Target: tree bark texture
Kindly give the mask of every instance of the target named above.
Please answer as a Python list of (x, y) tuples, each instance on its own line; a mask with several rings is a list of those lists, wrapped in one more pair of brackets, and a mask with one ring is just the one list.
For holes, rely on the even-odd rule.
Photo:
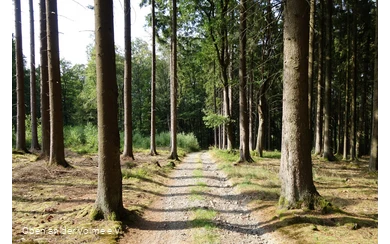
[(113, 4), (112, 0), (95, 0), (95, 33), (97, 84), (97, 102), (98, 124), (98, 153), (99, 157), (98, 180), (97, 198), (95, 204), (94, 217), (115, 220), (119, 219), (124, 210), (122, 198), (122, 179), (120, 163), (120, 145), (118, 123), (118, 91), (116, 79), (115, 53), (114, 46), (113, 11)]
[(315, 155), (321, 155), (323, 150), (323, 133), (322, 135), (323, 127), (323, 88), (324, 84), (323, 71), (323, 58), (324, 30), (325, 32), (324, 23), (324, 0), (320, 0), (321, 11), (320, 28), (318, 35), (318, 62), (317, 85), (317, 89), (316, 112), (316, 127), (315, 142)]
[(22, 38), (21, 7), (20, 0), (14, 0), (15, 20), (15, 40), (16, 62), (16, 80), (17, 80), (16, 84), (17, 104), (17, 125), (16, 150), (27, 151), (26, 144), (26, 135), (25, 116), (26, 118), (25, 112), (24, 89), (24, 76), (23, 59), (22, 42)]
[(31, 150), (34, 151), (41, 149), (38, 142), (37, 123), (37, 115), (36, 111), (37, 107), (36, 100), (36, 83), (35, 60), (35, 43), (34, 18), (33, 1), (29, 0), (30, 14), (30, 106), (31, 128)]
[(307, 1), (303, 0), (286, 0), (284, 7), (284, 57), (283, 80), (283, 107), (282, 130), (282, 150), (280, 172), (281, 186), (280, 207), (292, 208), (299, 207), (300, 200), (307, 204), (309, 208), (313, 208), (314, 199), (318, 194), (313, 182), (311, 154), (310, 149), (311, 147), (308, 122), (308, 52), (309, 30), (309, 6)]
[(308, 63), (309, 61), (308, 68), (308, 107), (309, 111), (308, 116), (309, 123), (310, 135), (312, 135), (312, 122), (311, 115), (312, 107), (313, 85), (313, 78), (314, 56), (314, 40), (315, 34), (314, 36), (315, 30), (315, 7), (316, 1), (314, 0), (310, 0), (310, 20), (309, 24), (310, 28), (309, 35), (309, 58)]
[(240, 117), (239, 115), (240, 138), (240, 162), (252, 162), (253, 160), (251, 157), (249, 147), (249, 127), (248, 108), (246, 86), (247, 88), (247, 79), (246, 56), (246, 30), (247, 32), (246, 17), (247, 6), (246, 0), (240, 0), (240, 33), (239, 44), (240, 48), (239, 65), (239, 109)]
[(132, 135), (133, 131), (132, 126), (132, 77), (131, 48), (131, 13), (130, 0), (124, 0), (124, 21), (125, 25), (124, 30), (125, 55), (124, 74), (124, 147), (123, 156), (132, 158), (134, 161)]
[(46, 0), (46, 13), (47, 35), (48, 70), (50, 115), (50, 152), (49, 165), (61, 165), (65, 167), (69, 166), (65, 159), (64, 147), (63, 126), (62, 97), (59, 51), (58, 26), (57, 0)]
[(333, 43), (332, 34), (332, 22), (331, 15), (332, 17), (333, 0), (327, 0), (326, 6), (327, 11), (326, 16), (326, 38), (325, 53), (326, 51), (325, 60), (325, 78), (324, 101), (324, 145), (324, 152), (323, 157), (329, 161), (333, 161), (334, 159), (332, 144), (331, 123), (331, 94), (332, 72), (332, 47), (333, 49), (332, 41)]
[(172, 26), (171, 47), (171, 65), (170, 70), (171, 68), (170, 74), (171, 72), (170, 79), (170, 97), (171, 105), (170, 103), (171, 123), (171, 147), (169, 159), (178, 159), (177, 148), (177, 85), (178, 81), (177, 70), (177, 5), (176, 0), (172, 0)]
[(151, 91), (151, 118), (150, 151), (151, 156), (158, 155), (158, 154), (156, 150), (156, 138), (155, 140), (156, 132), (156, 123), (155, 119), (156, 103), (156, 53), (156, 45), (155, 41), (156, 35), (156, 27), (155, 6), (155, 0), (151, 0), (152, 14), (152, 70)]
[(376, 23), (375, 42), (376, 52), (375, 52), (374, 75), (373, 99), (373, 109), (372, 124), (371, 147), (369, 166), (369, 170), (372, 171), (378, 171), (378, 15), (378, 7), (376, 7)]
[(45, 158), (49, 158), (50, 154), (50, 118), (49, 95), (48, 72), (48, 57), (47, 50), (46, 11), (46, 0), (40, 0), (40, 83), (41, 117), (41, 129), (42, 133), (41, 137), (41, 157)]

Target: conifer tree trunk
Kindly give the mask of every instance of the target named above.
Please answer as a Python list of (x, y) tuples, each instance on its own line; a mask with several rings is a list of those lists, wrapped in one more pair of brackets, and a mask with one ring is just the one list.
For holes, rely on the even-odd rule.
[(308, 125), (308, 65), (307, 58), (308, 54), (309, 28), (309, 6), (307, 0), (286, 0), (284, 7), (284, 50), (283, 87), (283, 108), (282, 131), (282, 150), (280, 172), (281, 186), (280, 207), (293, 208), (299, 208), (301, 200), (311, 210), (314, 206), (315, 199), (318, 194), (313, 182), (311, 155), (310, 150), (311, 146)]
[(351, 91), (351, 119), (350, 142), (350, 152), (351, 160), (353, 161), (357, 160), (356, 149), (356, 143), (357, 121), (357, 111), (356, 100), (357, 78), (357, 62), (356, 58), (357, 52), (357, 35), (356, 31), (357, 27), (356, 14), (356, 5), (357, 4), (353, 3), (353, 22), (352, 29), (353, 27), (352, 34), (352, 54), (351, 73), (350, 77)]
[(124, 136), (124, 146), (123, 157), (128, 157), (134, 159), (133, 151), (132, 132), (133, 134), (132, 125), (132, 76), (131, 51), (131, 13), (130, 0), (124, 0), (124, 24), (125, 22), (124, 30), (125, 52), (124, 75)]
[(252, 151), (253, 149), (253, 118), (252, 114), (253, 102), (253, 84), (254, 80), (253, 69), (254, 64), (253, 57), (253, 52), (251, 56), (249, 76), (248, 96), (248, 128), (249, 146), (249, 150)]
[(372, 125), (371, 146), (369, 166), (369, 170), (372, 171), (378, 171), (378, 6), (376, 6), (375, 13), (376, 23), (375, 28), (376, 26), (375, 39), (375, 45), (376, 49), (375, 56), (374, 70), (373, 103), (373, 108)]
[(49, 96), (48, 71), (48, 57), (47, 50), (46, 11), (46, 0), (40, 0), (40, 83), (41, 117), (41, 129), (42, 133), (41, 137), (41, 158), (49, 158), (50, 154), (50, 119)]
[(258, 111), (258, 131), (257, 135), (256, 152), (260, 155), (258, 156), (263, 157), (263, 153), (265, 138), (265, 134), (266, 134), (264, 126), (265, 119), (264, 116), (266, 105), (265, 93), (267, 85), (267, 80), (261, 85), (259, 93), (259, 100), (257, 109)]
[(263, 157), (264, 139), (264, 117), (262, 109), (261, 99), (259, 99), (260, 103), (258, 106), (258, 131), (257, 136), (256, 151), (260, 157)]
[(310, 135), (312, 135), (312, 121), (311, 116), (312, 106), (313, 86), (313, 77), (314, 57), (314, 46), (315, 18), (315, 0), (310, 0), (310, 18), (309, 27), (310, 25), (309, 34), (309, 58), (308, 63), (309, 61), (308, 68), (308, 90), (309, 88), (308, 97), (308, 107), (309, 111), (308, 116), (309, 123)]
[(323, 75), (323, 52), (324, 34), (323, 36), (325, 30), (324, 25), (324, 0), (320, 0), (321, 14), (320, 25), (320, 29), (318, 33), (318, 62), (317, 85), (317, 89), (316, 112), (316, 122), (315, 151), (315, 155), (321, 155), (323, 147), (323, 133), (322, 135), (323, 127), (323, 91), (324, 82)]
[(363, 81), (363, 85), (361, 95), (361, 106), (359, 118), (360, 123), (359, 124), (359, 129), (357, 135), (357, 154), (356, 152), (357, 157), (361, 157), (363, 155), (367, 155), (366, 145), (370, 144), (366, 141), (367, 135), (366, 127), (367, 127), (366, 115), (367, 97), (367, 93), (368, 85), (369, 83), (367, 74), (369, 73), (369, 69), (368, 69), (370, 62), (369, 58), (370, 54), (370, 45), (371, 43), (370, 36), (368, 36), (365, 47), (366, 49), (365, 53), (366, 51), (364, 62), (364, 66), (363, 75), (364, 73)]
[(246, 90), (247, 82), (246, 54), (246, 16), (247, 6), (246, 0), (240, 0), (240, 39), (239, 37), (240, 55), (239, 80), (240, 80), (239, 89), (239, 108), (240, 114), (239, 118), (240, 130), (240, 157), (239, 162), (253, 162), (253, 159), (251, 157), (249, 147), (249, 132), (248, 111), (247, 94)]
[(113, 17), (113, 4), (112, 0), (95, 0), (95, 4), (94, 8), (95, 14), (95, 38), (96, 46), (97, 98), (98, 128), (98, 150), (99, 160), (97, 197), (92, 215), (92, 219), (98, 219), (119, 220), (124, 212), (122, 197), (122, 179), (120, 163), (120, 144), (118, 124), (118, 90), (116, 76)]
[[(214, 95), (213, 99), (214, 113), (216, 114), (218, 113), (217, 106), (217, 96), (219, 96), (216, 87), (216, 80), (214, 80), (213, 85), (213, 91)], [(218, 127), (214, 127), (214, 146), (217, 148), (219, 148), (220, 144), (219, 139), (219, 125)], [(216, 76), (216, 66), (215, 61), (214, 59), (213, 66), (213, 72), (215, 78)]]
[(343, 146), (343, 160), (347, 160), (348, 158), (348, 136), (349, 126), (348, 128), (349, 120), (349, 74), (347, 74), (347, 77), (345, 83), (345, 104), (344, 119), (344, 123)]
[(62, 98), (60, 68), (59, 51), (58, 28), (58, 23), (57, 0), (46, 0), (46, 11), (47, 33), (48, 72), (49, 84), (50, 121), (50, 152), (49, 165), (61, 165), (68, 168), (69, 164), (65, 160), (64, 146), (63, 129)]
[(35, 41), (34, 22), (34, 18), (33, 1), (29, 0), (30, 14), (30, 106), (31, 128), (31, 150), (34, 151), (39, 150), (40, 148), (38, 141), (37, 127), (36, 102), (36, 83), (35, 60)]
[(171, 59), (170, 92), (170, 97), (171, 105), (170, 103), (171, 121), (171, 149), (169, 159), (173, 159), (178, 160), (177, 147), (177, 85), (178, 81), (177, 72), (177, 5), (176, 0), (172, 0), (172, 20), (171, 53)]
[(15, 40), (16, 62), (16, 78), (17, 82), (16, 86), (17, 100), (17, 125), (16, 150), (24, 151), (27, 152), (26, 143), (26, 139), (25, 116), (26, 118), (25, 112), (24, 89), (24, 74), (23, 61), (22, 40), (21, 13), (21, 9), (20, 0), (14, 0), (15, 16)]
[(332, 71), (332, 47), (333, 49), (332, 41), (333, 43), (332, 34), (332, 18), (333, 0), (328, 0), (326, 5), (327, 9), (326, 18), (326, 45), (325, 52), (326, 50), (325, 61), (325, 79), (324, 102), (324, 152), (323, 157), (329, 161), (333, 161), (334, 159), (332, 144), (331, 130), (330, 126), (331, 122), (331, 93)]
[(156, 97), (155, 91), (156, 89), (156, 46), (155, 42), (156, 34), (156, 27), (155, 6), (155, 0), (151, 0), (152, 14), (152, 70), (151, 91), (151, 132), (150, 141), (150, 155), (155, 156), (153, 155), (158, 155), (157, 151), (156, 150), (156, 143), (155, 139), (156, 133), (155, 123)]

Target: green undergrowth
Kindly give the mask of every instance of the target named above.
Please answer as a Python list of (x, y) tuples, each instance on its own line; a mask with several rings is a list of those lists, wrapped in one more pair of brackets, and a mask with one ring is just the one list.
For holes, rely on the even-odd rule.
[[(86, 125), (70, 126), (64, 126), (63, 130), (64, 134), (64, 147), (80, 154), (95, 153), (98, 151), (98, 131), (97, 126), (91, 123), (84, 124)], [(177, 133), (177, 139), (178, 147), (186, 153), (199, 151), (200, 147), (197, 139), (193, 133)], [(133, 132), (133, 150), (140, 149), (150, 150), (150, 135), (143, 135), (138, 132)], [(160, 148), (170, 148), (170, 132), (162, 132), (156, 135), (156, 146)], [(31, 131), (30, 118), (26, 117), (26, 143), (28, 150), (31, 144), (31, 138), (32, 136)], [(15, 130), (12, 130), (12, 148), (15, 148), (16, 142), (16, 134)], [(122, 150), (124, 145), (124, 132), (120, 131), (120, 143)], [(41, 142), (41, 126), (38, 122), (38, 141)]]

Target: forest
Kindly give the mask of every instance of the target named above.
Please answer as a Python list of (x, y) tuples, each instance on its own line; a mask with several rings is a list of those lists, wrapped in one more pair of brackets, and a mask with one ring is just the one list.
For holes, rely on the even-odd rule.
[[(85, 47), (88, 58), (87, 64), (74, 64), (60, 56), (57, 0), (28, 0), (29, 20), (21, 19), (21, 0), (13, 0), (15, 27), (12, 37), (12, 242), (49, 243), (378, 243), (378, 0), (205, 0), (142, 0), (140, 7), (151, 9), (146, 20), (152, 34), (151, 43), (131, 36), (131, 1), (121, 0), (124, 29), (114, 29), (113, 0), (94, 0), (93, 5), (78, 2), (94, 14), (95, 29), (89, 45)], [(124, 48), (115, 45), (114, 32), (124, 32)], [(30, 61), (28, 66), (22, 48), (22, 41), (30, 44)], [(29, 25), (29, 37), (39, 36), (39, 44), (22, 34), (22, 25)], [(39, 12), (40, 20), (34, 20), (34, 11)], [(39, 9), (32, 9), (35, 1), (39, 2)], [(39, 22), (40, 29), (35, 30), (33, 22)]]

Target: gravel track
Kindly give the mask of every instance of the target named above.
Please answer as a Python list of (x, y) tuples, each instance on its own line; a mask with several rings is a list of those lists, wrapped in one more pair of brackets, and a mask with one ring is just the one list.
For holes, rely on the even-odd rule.
[[(268, 233), (260, 227), (260, 223), (246, 206), (248, 200), (246, 199), (236, 191), (224, 173), (220, 171), (208, 152), (189, 153), (176, 168), (171, 176), (165, 193), (161, 194), (159, 199), (146, 209), (144, 215), (139, 219), (135, 225), (126, 230), (125, 235), (119, 241), (119, 243), (144, 243), (148, 244), (163, 243), (175, 244), (184, 243), (203, 243), (207, 241), (214, 243), (232, 243), (236, 244), (241, 243), (260, 243), (269, 244), (276, 243), (272, 238), (271, 233)], [(210, 221), (214, 224), (212, 228), (194, 227), (194, 209), (214, 210), (218, 214)], [(209, 235), (214, 237), (211, 239), (203, 238)], [(202, 187), (198, 187), (201, 183)]]

